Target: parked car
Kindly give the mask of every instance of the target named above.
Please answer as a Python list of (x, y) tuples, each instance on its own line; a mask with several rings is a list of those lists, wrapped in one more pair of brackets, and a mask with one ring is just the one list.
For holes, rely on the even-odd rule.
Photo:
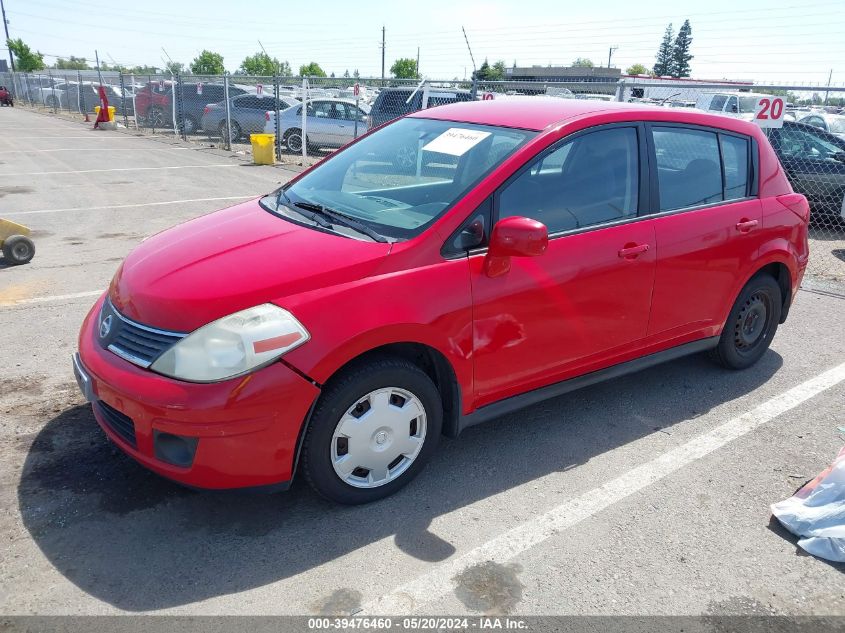
[(37, 104), (45, 104), (45, 98), (49, 93), (50, 87), (60, 83), (64, 83), (64, 79), (47, 75), (31, 75), (25, 74), (21, 76), (21, 82), (30, 102)]
[[(96, 84), (89, 82), (80, 82), (66, 81), (44, 89), (44, 103), (48, 108), (80, 111), (84, 112), (92, 109), (94, 105), (99, 103), (99, 95)], [(85, 109), (86, 104), (90, 104), (90, 108)]]
[(833, 114), (822, 112), (814, 112), (796, 120), (797, 122), (811, 125), (845, 140), (845, 115)]
[(407, 114), (439, 105), (472, 100), (472, 95), (468, 90), (422, 86), (423, 87), (393, 88), (385, 88), (381, 90), (372, 105), (368, 120), (368, 130), (381, 125), (389, 121)]
[(12, 95), (5, 86), (0, 85), (0, 106), (14, 106), (13, 98)]
[[(315, 150), (321, 148), (339, 148), (353, 140), (357, 135), (362, 136), (366, 131), (366, 118), (370, 111), (370, 107), (362, 103), (356, 104), (354, 100), (344, 99), (316, 99), (307, 102), (307, 115), (306, 130), (308, 147)], [(284, 111), (279, 118), (283, 144), (289, 152), (298, 153), (302, 151), (302, 104)], [(275, 117), (266, 117), (264, 128), (265, 133), (275, 133)]]
[(771, 99), (773, 95), (747, 92), (719, 92), (715, 93), (702, 93), (696, 101), (695, 107), (699, 109), (744, 119), (749, 121), (753, 119), (757, 104), (761, 98), (766, 97)]
[[(441, 435), (457, 436), (463, 429), (592, 383), (704, 350), (726, 368), (747, 369), (762, 357), (789, 311), (808, 262), (808, 205), (804, 196), (794, 193), (763, 131), (749, 122), (694, 111), (576, 100), (526, 99), (453, 104), (407, 116), (365, 136), (266, 196), (191, 221), (149, 238), (132, 250), (82, 324), (73, 370), (99, 424), (118, 447), (149, 469), (193, 487), (288, 486), (297, 469), (325, 497), (343, 503), (364, 503), (392, 494), (417, 475), (435, 451)], [(421, 145), (417, 170), (408, 175), (375, 158), (382, 146)]]
[[(177, 111), (177, 127), (181, 130), (184, 124), (184, 133), (191, 134), (199, 130), (205, 106), (210, 103), (217, 103), (224, 100), (224, 83), (190, 82), (185, 80), (181, 85), (181, 116)], [(135, 92), (135, 106), (137, 114), (148, 126), (163, 127), (172, 127), (174, 106), (172, 102), (173, 92), (173, 82), (167, 80), (150, 82), (142, 89)], [(229, 97), (246, 94), (247, 90), (241, 87), (229, 85)]]
[[(243, 134), (258, 133), (263, 132), (265, 128), (267, 111), (271, 110), (275, 113), (275, 98), (271, 95), (243, 94), (230, 99), (231, 142), (237, 141)], [(226, 102), (205, 105), (201, 123), (202, 130), (208, 133), (224, 137), (226, 133)], [(284, 111), (300, 102), (290, 97), (280, 97), (280, 108)]]
[(769, 139), (795, 190), (805, 195), (809, 202), (813, 221), (845, 221), (845, 140), (808, 124), (785, 121), (782, 128), (769, 130)]

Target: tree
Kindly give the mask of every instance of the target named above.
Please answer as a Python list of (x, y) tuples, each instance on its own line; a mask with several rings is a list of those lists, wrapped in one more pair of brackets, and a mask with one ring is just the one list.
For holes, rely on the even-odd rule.
[(303, 77), (307, 76), (318, 77), (325, 77), (327, 76), (325, 72), (318, 63), (313, 61), (306, 65), (301, 65), (299, 69), (299, 76)]
[(643, 64), (637, 63), (626, 69), (626, 74), (631, 75), (644, 75), (648, 74), (648, 70)]
[(19, 38), (14, 40), (10, 39), (7, 40), (7, 46), (14, 56), (15, 62), (16, 70), (20, 72), (29, 72), (45, 68), (43, 56), (40, 52), (34, 52)]
[(333, 71), (330, 75), (331, 78), (335, 78), (335, 74)]
[(673, 39), (674, 31), (671, 22), (666, 29), (656, 57), (656, 61), (653, 70), (654, 75), (659, 76), (671, 75), (673, 68)]
[(192, 62), (190, 66), (191, 71), (197, 75), (221, 75), (225, 73), (225, 68), (223, 62), (223, 57), (221, 54), (212, 52), (204, 49)]
[(420, 78), (417, 69), (416, 60), (409, 58), (401, 58), (396, 60), (390, 68), (390, 72), (395, 78), (404, 79), (415, 79)]
[(594, 63), (590, 59), (578, 57), (577, 59), (572, 62), (571, 67), (588, 68), (594, 68)]
[(691, 27), (688, 18), (684, 22), (675, 40), (672, 52), (672, 76), (677, 77), (689, 77), (691, 71), (690, 62), (693, 58), (690, 52), (692, 42)]
[(69, 70), (89, 70), (90, 68), (87, 62), (86, 58), (76, 57), (72, 55), (67, 59), (61, 58), (57, 58), (54, 68), (58, 69)]
[(353, 73), (353, 77), (357, 80), (360, 76), (358, 69), (355, 69)]
[(169, 61), (166, 65), (166, 70), (173, 75), (179, 75), (190, 74), (190, 70), (181, 62), (177, 62)]
[(505, 79), (506, 70), (504, 60), (499, 60), (492, 65), (491, 66), (486, 58), (475, 74), (476, 79), (484, 81), (501, 81)]
[[(272, 58), (266, 53), (262, 51), (247, 57), (243, 60), (238, 71), (239, 74), (260, 76), (269, 76), (275, 73), (282, 75), (290, 74), (290, 65), (286, 62), (281, 62), (276, 58)], [(287, 73), (280, 72), (283, 68), (287, 68)]]
[(343, 75), (344, 78), (350, 78), (350, 74), (348, 69), (346, 69)]

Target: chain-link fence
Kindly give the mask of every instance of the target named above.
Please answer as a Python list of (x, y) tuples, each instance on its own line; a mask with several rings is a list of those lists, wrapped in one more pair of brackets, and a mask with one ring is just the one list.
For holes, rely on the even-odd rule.
[[(112, 72), (47, 70), (39, 72), (0, 75), (17, 104), (76, 118), (92, 114), (99, 101), (98, 87), (102, 83), (119, 125), (138, 133), (173, 137), (246, 155), (251, 152), (250, 135), (274, 134), (276, 162), (311, 165), (371, 129), (411, 112), (458, 101), (511, 99), (521, 97), (639, 102), (667, 108), (694, 108), (751, 120), (761, 95), (780, 96), (787, 106), (784, 126), (766, 132), (795, 190), (807, 196), (811, 205), (811, 259), (808, 275), (845, 281), (845, 115), (845, 88), (802, 85), (764, 85), (732, 82), (708, 83), (691, 80), (661, 80), (644, 77), (630, 77), (619, 80), (564, 82), (518, 80), (504, 81), (457, 81), (263, 76), (132, 75)], [(395, 161), (414, 161), (413, 155), (395, 157)]]

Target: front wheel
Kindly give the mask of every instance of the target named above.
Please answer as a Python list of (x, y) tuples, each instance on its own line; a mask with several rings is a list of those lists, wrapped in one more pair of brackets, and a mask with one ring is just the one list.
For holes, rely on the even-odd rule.
[(35, 253), (35, 246), (31, 239), (22, 235), (12, 235), (3, 242), (2, 249), (2, 253), (7, 262), (14, 265), (20, 265), (28, 263), (33, 257)]
[(321, 495), (333, 501), (346, 504), (363, 504), (391, 495), (404, 486), (417, 475), (436, 449), (442, 426), (442, 403), (437, 388), (427, 374), (414, 364), (400, 358), (384, 357), (351, 367), (329, 383), (323, 393), (313, 413), (303, 447), (303, 472), (310, 485)]
[(751, 279), (740, 293), (729, 315), (717, 346), (712, 352), (713, 359), (724, 367), (732, 369), (745, 369), (756, 363), (769, 347), (778, 327), (782, 310), (783, 300), (780, 286), (769, 274), (759, 274)]

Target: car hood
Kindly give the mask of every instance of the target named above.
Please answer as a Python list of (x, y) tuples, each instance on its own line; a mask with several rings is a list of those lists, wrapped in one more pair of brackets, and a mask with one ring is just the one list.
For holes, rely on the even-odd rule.
[(147, 239), (128, 255), (113, 278), (109, 291), (110, 300), (122, 314), (141, 323), (160, 329), (187, 332), (234, 312), (267, 302), (275, 302), (283, 306), (286, 296), (361, 279), (372, 273), (390, 251), (390, 244), (369, 242), (329, 234), (287, 221), (264, 210), (257, 199), (183, 223)]

